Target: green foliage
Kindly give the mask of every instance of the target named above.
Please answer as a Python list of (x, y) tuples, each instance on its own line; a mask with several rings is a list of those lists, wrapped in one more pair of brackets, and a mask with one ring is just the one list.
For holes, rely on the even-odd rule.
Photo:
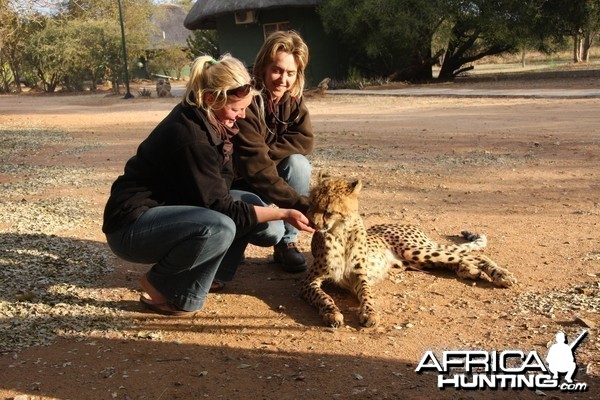
[[(600, 28), (600, 0), (326, 0), (317, 8), (326, 30), (337, 37), (349, 54), (351, 63), (348, 84), (360, 86), (374, 78), (398, 80), (428, 80), (432, 78), (432, 65), (442, 61), (440, 79), (451, 79), (471, 67), (472, 63), (484, 57), (533, 47), (550, 51), (563, 46), (567, 38), (575, 42), (575, 48), (589, 49)], [(80, 90), (85, 82), (91, 81), (93, 90), (97, 81), (108, 78), (117, 89), (124, 75), (118, 0), (0, 0), (0, 92), (20, 91), (19, 81), (51, 91), (60, 85), (70, 90)], [(129, 66), (139, 58), (148, 59), (148, 68), (152, 72), (172, 74), (188, 63), (181, 49), (148, 50), (153, 27), (150, 20), (157, 7), (151, 0), (121, 0)], [(187, 58), (192, 59), (202, 54), (219, 55), (217, 32), (197, 30), (188, 40)], [(51, 14), (41, 14), (35, 6), (42, 4), (58, 4)], [(176, 0), (189, 9), (192, 0)]]
[(431, 67), (436, 61), (431, 52), (431, 41), (436, 30), (445, 19), (447, 7), (446, 1), (438, 0), (330, 0), (323, 3), (318, 9), (326, 31), (335, 35), (349, 49), (351, 64), (368, 76), (378, 75), (391, 77), (396, 80), (415, 79), (427, 79), (431, 77)]
[[(101, 78), (105, 76), (114, 81), (118, 81), (122, 68), (122, 49), (120, 28), (117, 21), (104, 19), (87, 21), (76, 19), (51, 20), (45, 27), (30, 38), (27, 44), (25, 54), (28, 64), (34, 70), (45, 91), (53, 92), (59, 84), (63, 82), (65, 90), (82, 90), (84, 86), (84, 81), (89, 79), (92, 83), (92, 90), (95, 90), (95, 83)], [(137, 46), (132, 46), (132, 54), (139, 54), (142, 49)]]
[(217, 31), (213, 30), (194, 30), (193, 35), (187, 38), (188, 52), (189, 59), (192, 60), (201, 55), (210, 55), (216, 58), (220, 55), (219, 51)]
[(166, 48), (153, 51), (148, 58), (148, 69), (150, 73), (154, 73), (162, 75), (166, 75), (170, 76), (175, 75), (176, 78), (180, 78), (182, 69), (190, 63), (187, 51), (177, 48)]
[(581, 41), (582, 48), (574, 47), (574, 55), (576, 60), (580, 61), (582, 55), (578, 54), (580, 50), (587, 54), (600, 30), (600, 0), (573, 0), (569, 1), (545, 0), (541, 9), (541, 16), (538, 20), (536, 30), (543, 39), (540, 41), (541, 49), (549, 52), (554, 51), (564, 45), (568, 36), (577, 43)]
[[(64, 2), (63, 6), (58, 13), (12, 27), (12, 32), (20, 34), (21, 40), (8, 40), (9, 46), (2, 46), (2, 51), (20, 44), (19, 74), (27, 77), (33, 86), (39, 84), (47, 91), (54, 91), (60, 83), (67, 90), (81, 90), (88, 79), (91, 83), (94, 91), (96, 82), (103, 78), (111, 80), (115, 86), (122, 80), (123, 66), (120, 24), (117, 1), (111, 0), (69, 0)], [(150, 0), (123, 0), (123, 14), (127, 43), (127, 52), (131, 62), (144, 54), (148, 46), (150, 31), (148, 19), (154, 7)], [(0, 57), (0, 62), (6, 59)], [(5, 18), (0, 21), (9, 20)], [(35, 30), (30, 28), (36, 26)]]
[(112, 80), (117, 80), (122, 67), (122, 49), (120, 29), (116, 21), (102, 19), (94, 21), (71, 20), (66, 25), (69, 30), (68, 43), (64, 44), (68, 50), (68, 66), (65, 82), (69, 90), (82, 90), (84, 80), (89, 79), (92, 84), (91, 89), (96, 90), (96, 84), (100, 78), (107, 77)]
[(14, 77), (11, 72), (10, 67), (7, 63), (0, 61), (0, 93), (5, 93), (10, 92), (11, 88), (10, 89), (11, 85), (14, 81)]
[(346, 81), (338, 81), (334, 80), (330, 81), (329, 86), (330, 88), (341, 89), (362, 89), (369, 86), (379, 86), (384, 85), (389, 83), (389, 80), (384, 78), (376, 77), (365, 78), (357, 68), (350, 66), (348, 72)]
[(2, 67), (2, 87), (1, 91), (20, 91), (20, 87), (19, 83), (24, 75), (23, 71), (24, 65), (24, 53), (27, 40), (31, 35), (42, 27), (45, 22), (45, 18), (34, 13), (28, 13), (30, 19), (27, 19), (18, 14), (10, 4), (8, 0), (0, 0), (0, 64)]
[[(63, 0), (61, 9), (62, 11), (61, 15), (66, 18), (85, 20), (98, 20), (105, 19), (118, 21), (119, 17), (119, 13), (118, 0)], [(120, 0), (121, 2), (124, 20), (129, 29), (137, 29), (143, 26), (151, 14), (154, 6), (151, 0)]]
[[(600, 9), (600, 0), (410, 0), (327, 0), (318, 9), (325, 28), (350, 50), (350, 63), (365, 76), (386, 76), (394, 80), (418, 80), (431, 78), (431, 66), (442, 60), (440, 79), (451, 79), (471, 67), (471, 63), (487, 56), (520, 51), (535, 44), (541, 43), (553, 34), (557, 40), (573, 30), (584, 31), (598, 21), (596, 10)], [(546, 7), (557, 11), (552, 14), (555, 20), (544, 18)], [(592, 35), (585, 38), (591, 42)]]
[(452, 25), (439, 78), (443, 80), (451, 79), (471, 67), (462, 67), (487, 56), (505, 53), (518, 52), (531, 34), (531, 29), (537, 10), (538, 0), (475, 0), (473, 1), (455, 1), (451, 10), (452, 17), (451, 21)]
[(65, 27), (54, 21), (50, 21), (41, 31), (37, 32), (29, 38), (25, 52), (26, 61), (32, 66), (45, 91), (53, 92), (64, 76), (66, 72), (67, 61), (67, 51), (65, 51), (63, 44), (66, 33)]
[(346, 83), (346, 87), (352, 89), (362, 89), (364, 85), (364, 83), (363, 85), (364, 79), (361, 74), (359, 70), (355, 67), (351, 66), (349, 69)]
[(140, 97), (145, 97), (150, 98), (152, 94), (152, 93), (149, 89), (145, 88), (143, 88), (137, 92)]

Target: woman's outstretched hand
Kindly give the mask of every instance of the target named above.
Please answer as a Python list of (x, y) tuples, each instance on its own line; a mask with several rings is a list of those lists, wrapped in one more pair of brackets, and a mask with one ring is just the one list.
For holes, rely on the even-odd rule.
[(300, 230), (305, 231), (311, 233), (315, 232), (315, 230), (312, 225), (312, 224), (306, 216), (299, 211), (292, 209), (282, 209), (287, 214), (283, 220), (288, 223)]
[(315, 232), (313, 225), (305, 215), (299, 211), (294, 209), (288, 209), (273, 207), (254, 206), (259, 223), (277, 220), (282, 220), (290, 224), (300, 230), (311, 233)]

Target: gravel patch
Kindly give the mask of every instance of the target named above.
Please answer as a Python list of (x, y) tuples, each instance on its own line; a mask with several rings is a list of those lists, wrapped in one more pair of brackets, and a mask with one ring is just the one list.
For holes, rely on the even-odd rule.
[(4, 174), (11, 178), (11, 182), (4, 183), (0, 185), (0, 190), (5, 198), (19, 198), (25, 196), (37, 195), (42, 194), (49, 189), (61, 186), (68, 186), (71, 188), (95, 187), (99, 183), (97, 174), (90, 168), (69, 167), (61, 166), (37, 166), (21, 164), (0, 165), (0, 174)]
[(42, 223), (33, 225), (37, 230), (44, 231), (58, 230), (51, 227), (64, 221), (67, 226), (75, 221), (53, 213), (42, 207), (30, 207), (30, 203), (25, 203), (9, 214), (0, 211), (0, 222), (4, 223), (7, 216), (20, 228), (0, 231), (0, 284), (2, 290), (0, 296), (0, 353), (15, 351), (35, 345), (50, 345), (57, 336), (72, 336), (105, 334), (125, 328), (123, 311), (119, 309), (118, 299), (111, 299), (110, 293), (101, 286), (102, 278), (111, 272), (110, 255), (104, 247), (98, 243), (44, 233), (25, 233), (34, 214)]
[[(600, 282), (596, 280), (567, 288), (541, 292), (533, 291), (522, 293), (510, 301), (519, 315), (542, 315), (550, 320), (565, 319), (571, 322), (562, 325), (561, 330), (566, 332), (570, 338), (574, 338), (584, 330), (590, 333), (588, 342), (584, 348), (579, 350), (582, 355), (592, 360), (597, 360), (597, 355), (600, 350), (600, 338), (597, 334), (598, 326), (593, 316), (600, 314)], [(598, 375), (595, 371), (597, 361), (587, 363), (585, 372), (589, 375)], [(539, 327), (526, 325), (535, 335), (539, 333), (540, 328), (547, 329), (554, 324), (543, 325)], [(591, 274), (597, 278), (597, 274)], [(548, 343), (548, 347), (553, 343)]]
[(12, 156), (22, 153), (26, 151), (30, 154), (44, 146), (53, 143), (60, 143), (62, 144), (72, 142), (73, 138), (63, 133), (46, 129), (42, 129), (32, 126), (24, 126), (22, 127), (0, 127), (0, 157), (5, 160), (9, 159)]
[(93, 220), (97, 220), (98, 216), (94, 215), (87, 209), (89, 202), (84, 200), (72, 198), (55, 198), (53, 199), (43, 199), (35, 201), (4, 202), (0, 202), (0, 223), (8, 225), (8, 232), (13, 233), (36, 233), (55, 234), (59, 232), (87, 225)]
[(527, 310), (544, 315), (550, 318), (556, 318), (555, 313), (560, 312), (565, 312), (570, 314), (581, 311), (593, 313), (600, 313), (600, 281), (593, 281), (574, 287), (548, 292), (528, 292), (520, 294), (515, 300), (515, 304), (519, 307), (521, 311)]
[[(399, 160), (396, 154), (388, 149), (370, 145), (353, 144), (348, 147), (335, 145), (315, 148), (309, 158), (314, 168), (335, 168), (344, 167), (348, 169), (362, 168), (365, 163), (375, 163), (375, 168), (379, 167), (385, 169), (407, 169), (406, 164), (398, 164)], [(402, 155), (402, 162), (420, 166), (445, 165), (470, 166), (476, 167), (487, 166), (513, 167), (523, 165), (538, 159), (533, 153), (521, 154), (481, 150), (459, 153), (442, 154), (435, 156), (425, 156), (421, 154)]]
[(440, 164), (448, 164), (474, 166), (516, 166), (535, 160), (535, 156), (531, 154), (521, 155), (522, 154), (500, 153), (496, 153), (488, 151), (474, 151), (461, 154), (449, 154), (441, 155), (431, 159), (434, 162)]
[[(98, 175), (88, 168), (18, 164), (2, 164), (0, 171), (10, 182), (1, 184), (0, 216), (0, 353), (15, 352), (32, 346), (51, 345), (57, 337), (124, 336), (123, 330), (131, 325), (124, 316), (119, 295), (114, 290), (102, 286), (103, 277), (112, 272), (110, 252), (101, 243), (64, 236), (64, 232), (74, 229), (99, 230), (100, 217), (87, 200), (74, 197), (46, 197), (36, 200), (26, 200), (25, 197), (45, 193), (51, 189), (66, 187), (71, 190), (98, 184)], [(70, 140), (67, 134), (24, 128), (10, 130), (0, 129), (0, 156), (6, 160), (25, 152), (32, 154), (41, 147), (55, 141), (65, 142)]]

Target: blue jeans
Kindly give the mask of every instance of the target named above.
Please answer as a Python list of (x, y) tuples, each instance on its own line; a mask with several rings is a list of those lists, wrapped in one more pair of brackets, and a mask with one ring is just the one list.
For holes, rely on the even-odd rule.
[[(304, 155), (298, 154), (293, 154), (279, 162), (277, 167), (278, 173), (281, 178), (300, 195), (307, 196), (309, 193), (312, 168), (308, 160)], [(284, 223), (285, 232), (281, 242), (286, 243), (295, 242), (298, 233), (298, 229), (288, 223)], [(248, 182), (235, 182), (235, 187), (247, 191), (253, 191)], [(268, 201), (268, 199), (262, 199)]]
[[(202, 308), (214, 278), (229, 281), (233, 278), (243, 256), (244, 251), (249, 243), (259, 246), (269, 247), (279, 242), (284, 234), (283, 221), (273, 221), (242, 230), (237, 228), (232, 219), (223, 214), (206, 208), (193, 206), (161, 206), (152, 208), (145, 212), (134, 222), (118, 231), (107, 235), (107, 241), (114, 254), (125, 260), (138, 263), (154, 264), (147, 275), (149, 282), (174, 305), (183, 310), (194, 311)], [(266, 205), (256, 194), (233, 190), (231, 194), (234, 199), (257, 205)]]
[[(293, 154), (281, 161), (277, 167), (279, 175), (287, 182), (289, 186), (293, 188), (298, 194), (306, 196), (309, 194), (312, 167), (306, 157), (300, 154)], [(284, 223), (285, 231), (282, 241), (284, 243), (288, 243), (295, 242), (298, 233), (298, 229), (288, 223)]]

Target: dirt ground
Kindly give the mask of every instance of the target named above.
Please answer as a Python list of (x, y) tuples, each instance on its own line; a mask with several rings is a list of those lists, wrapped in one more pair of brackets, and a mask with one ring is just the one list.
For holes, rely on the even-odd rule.
[[(203, 398), (244, 399), (450, 399), (511, 398), (600, 399), (600, 303), (600, 150), (599, 119), (600, 99), (554, 99), (339, 96), (309, 97), (317, 145), (311, 159), (314, 169), (364, 180), (361, 209), (367, 225), (391, 221), (417, 224), (436, 241), (454, 243), (461, 228), (488, 234), (489, 245), (484, 253), (515, 274), (520, 284), (501, 290), (485, 282), (463, 281), (441, 270), (428, 273), (397, 270), (374, 290), (382, 323), (375, 329), (360, 329), (356, 301), (340, 289), (328, 288), (343, 311), (347, 325), (337, 330), (324, 327), (318, 313), (297, 296), (302, 275), (286, 274), (272, 263), (270, 250), (252, 247), (235, 280), (220, 294), (210, 294), (204, 310), (191, 317), (164, 317), (146, 312), (139, 304), (139, 279), (149, 266), (121, 262), (110, 254), (100, 229), (102, 212), (111, 184), (141, 141), (179, 99), (136, 98), (128, 100), (103, 94), (0, 96), (0, 126), (4, 129), (31, 129), (60, 136), (56, 139), (3, 153), (0, 202), (16, 206), (44, 201), (47, 207), (70, 198), (83, 206), (86, 218), (39, 233), (49, 241), (67, 240), (83, 252), (99, 250), (113, 271), (96, 278), (91, 286), (98, 300), (119, 311), (119, 327), (74, 335), (58, 332), (50, 344), (3, 351), (0, 355), (0, 399), (186, 399)], [(583, 329), (589, 332), (575, 353), (579, 369), (575, 381), (586, 383), (588, 390), (582, 393), (553, 390), (438, 390), (437, 372), (415, 373), (415, 369), (426, 351), (471, 350), (536, 352), (544, 358), (559, 329), (572, 341)], [(34, 173), (13, 173), (8, 166), (85, 168), (85, 185), (59, 180), (24, 194), (12, 189), (35, 178)], [(8, 215), (3, 215), (0, 225), (3, 246), (15, 235), (26, 248), (27, 229), (17, 230)], [(13, 289), (0, 288), (0, 299), (7, 305), (32, 301)], [(20, 323), (0, 310), (0, 328), (11, 329)], [(308, 260), (310, 237), (304, 233), (299, 240)], [(28, 334), (47, 333), (42, 321), (30, 328)], [(591, 85), (580, 80), (575, 83), (551, 81), (548, 86)], [(521, 80), (516, 85), (526, 88), (528, 80)]]

